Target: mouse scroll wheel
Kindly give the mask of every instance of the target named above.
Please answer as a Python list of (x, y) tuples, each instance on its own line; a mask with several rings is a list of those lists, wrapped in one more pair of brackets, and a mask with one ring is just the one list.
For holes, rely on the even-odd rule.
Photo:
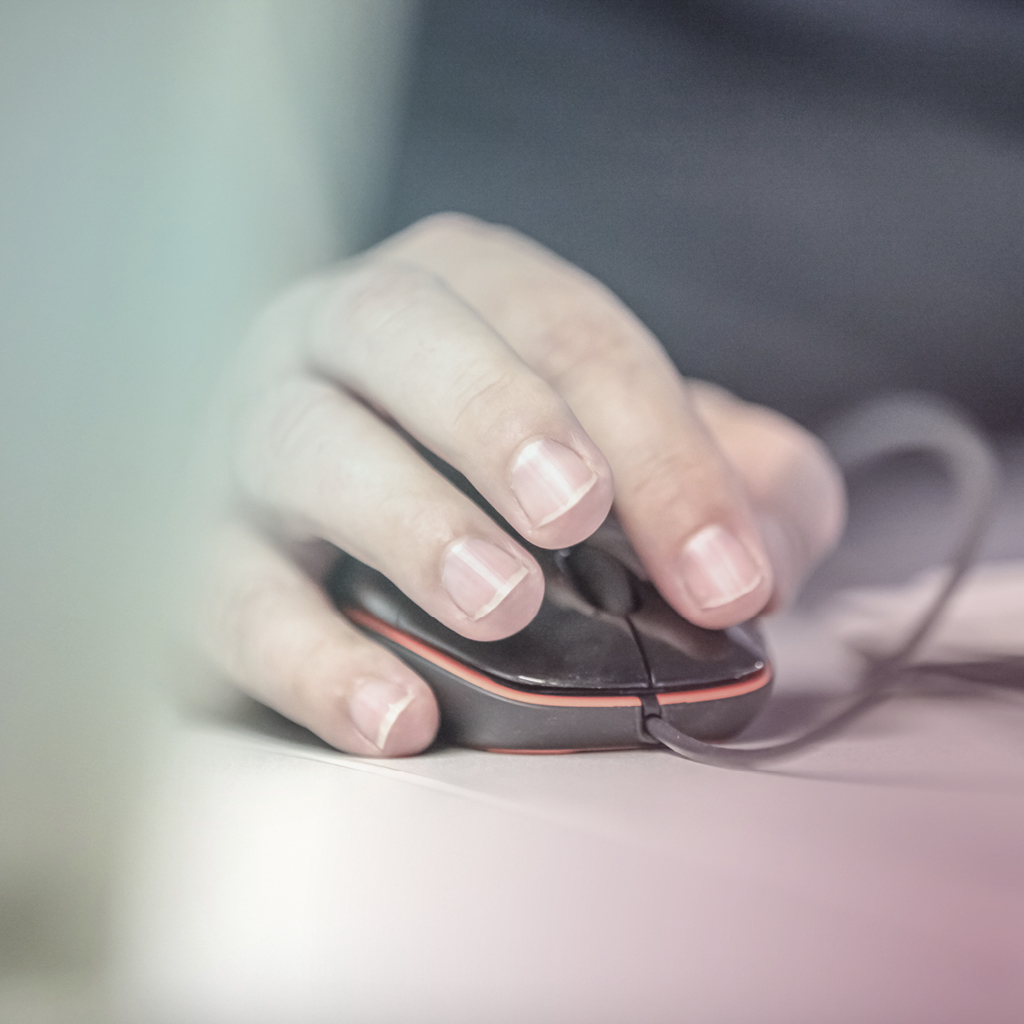
[(566, 568), (578, 591), (591, 605), (612, 615), (625, 616), (634, 611), (638, 604), (632, 577), (628, 569), (611, 556), (600, 550), (589, 546), (580, 546), (570, 550), (565, 562)]

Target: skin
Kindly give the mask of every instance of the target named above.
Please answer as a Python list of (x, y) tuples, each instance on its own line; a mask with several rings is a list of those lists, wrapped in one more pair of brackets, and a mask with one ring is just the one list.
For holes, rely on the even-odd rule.
[(561, 548), (583, 541), (613, 508), (654, 582), (677, 611), (700, 626), (721, 629), (784, 604), (841, 533), (846, 506), (840, 475), (815, 437), (777, 413), (740, 401), (717, 387), (681, 378), (651, 333), (603, 285), (522, 235), (456, 214), (425, 219), (343, 267), (298, 286), (268, 309), (255, 330), (234, 407), (233, 500), (218, 532), (203, 617), (205, 643), (214, 660), (240, 687), (342, 750), (361, 755), (399, 757), (428, 747), (438, 726), (437, 704), (427, 684), (395, 657), (359, 633), (333, 609), (318, 583), (338, 547), (380, 570), (429, 613), (462, 635), (483, 641), (511, 635), (533, 618), (543, 598), (543, 575), (524, 548), (420, 458), (405, 438), (408, 434), (462, 472), (523, 538), (543, 548)]

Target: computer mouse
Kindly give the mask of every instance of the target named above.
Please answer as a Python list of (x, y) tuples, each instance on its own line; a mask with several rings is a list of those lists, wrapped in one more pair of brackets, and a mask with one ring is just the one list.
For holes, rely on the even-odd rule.
[(336, 607), (361, 629), (405, 661), (431, 685), (441, 710), (440, 739), (449, 743), (503, 752), (549, 753), (656, 745), (644, 722), (655, 715), (696, 740), (722, 740), (736, 734), (754, 718), (770, 694), (772, 671), (758, 630), (753, 621), (721, 631), (702, 630), (677, 614), (643, 575), (641, 568), (590, 541), (569, 549), (550, 551), (526, 545), (545, 572), (545, 598), (537, 615), (525, 628), (505, 639), (487, 642), (468, 640), (431, 617), (378, 572), (351, 557), (344, 555), (327, 583)]

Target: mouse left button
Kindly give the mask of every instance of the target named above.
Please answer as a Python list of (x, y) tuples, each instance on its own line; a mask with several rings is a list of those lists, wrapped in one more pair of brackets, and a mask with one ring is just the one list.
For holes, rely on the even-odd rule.
[(582, 544), (570, 550), (565, 557), (566, 569), (581, 596), (596, 608), (609, 614), (621, 617), (627, 616), (637, 608), (637, 598), (632, 575), (626, 567), (612, 556), (601, 550), (586, 544)]
[(378, 572), (351, 556), (343, 555), (326, 580), (325, 587), (336, 606), (343, 612), (355, 610), (367, 612), (391, 626), (401, 627), (401, 595), (397, 588)]

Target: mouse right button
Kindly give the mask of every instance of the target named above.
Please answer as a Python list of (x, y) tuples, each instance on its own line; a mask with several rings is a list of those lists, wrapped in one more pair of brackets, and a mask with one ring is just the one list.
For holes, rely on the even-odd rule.
[(672, 609), (650, 583), (640, 583), (638, 588), (640, 600), (639, 606), (630, 617), (649, 669), (651, 681), (656, 689), (677, 689), (705, 686), (739, 679), (761, 670), (766, 662), (755, 627), (750, 626), (741, 631), (706, 630), (685, 620)]

